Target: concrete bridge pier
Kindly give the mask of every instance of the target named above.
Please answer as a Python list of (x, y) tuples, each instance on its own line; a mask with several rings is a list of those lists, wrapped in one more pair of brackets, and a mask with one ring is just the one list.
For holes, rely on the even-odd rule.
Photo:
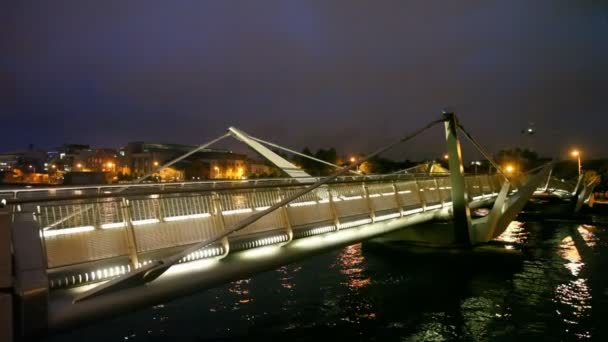
[(0, 341), (14, 342), (13, 332), (14, 328), (13, 310), (13, 287), (11, 243), (10, 224), (10, 216), (8, 212), (0, 212)]
[(11, 220), (12, 213), (5, 211), (0, 213), (0, 341), (7, 342), (27, 341), (38, 338), (46, 332), (48, 319), (48, 281), (46, 273), (46, 259), (42, 247), (39, 228), (31, 212), (15, 215), (15, 220)]

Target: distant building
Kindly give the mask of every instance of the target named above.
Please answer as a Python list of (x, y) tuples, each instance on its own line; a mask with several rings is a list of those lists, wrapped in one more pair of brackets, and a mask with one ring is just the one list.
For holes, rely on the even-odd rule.
[(26, 150), (22, 150), (0, 153), (0, 171), (9, 171), (12, 169), (18, 169), (25, 173), (32, 173), (43, 172), (45, 166), (46, 152), (42, 150), (35, 149), (31, 146)]
[(85, 162), (86, 168), (91, 171), (99, 171), (104, 172), (113, 173), (117, 172), (118, 166), (118, 153), (116, 150), (107, 148), (100, 148), (94, 150), (87, 158)]
[(46, 152), (39, 149), (35, 149), (31, 144), (27, 150), (22, 150), (0, 153), (0, 171), (1, 177), (0, 182), (9, 183), (44, 183), (48, 182), (48, 177), (45, 173), (44, 168), (45, 169)]
[(48, 171), (51, 173), (59, 172), (82, 171), (87, 169), (87, 159), (94, 154), (94, 152), (89, 145), (81, 144), (65, 144), (57, 148), (49, 154), (48, 167)]
[(264, 161), (252, 160), (248, 160), (248, 177), (257, 178), (272, 177), (280, 174), (279, 170), (275, 167)]
[[(246, 174), (246, 156), (226, 150), (204, 149), (165, 169), (155, 175), (163, 181), (177, 181), (211, 179), (242, 179)], [(187, 145), (154, 143), (150, 142), (131, 142), (124, 149), (124, 159), (119, 167), (127, 174), (136, 178), (153, 172), (163, 165), (195, 149), (197, 146)]]

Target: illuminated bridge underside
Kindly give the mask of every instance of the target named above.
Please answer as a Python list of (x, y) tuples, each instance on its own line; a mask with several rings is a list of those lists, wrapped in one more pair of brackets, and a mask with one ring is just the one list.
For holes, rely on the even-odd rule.
[[(75, 297), (93, 285), (87, 285), (71, 289), (56, 290), (51, 292), (49, 310), (49, 329), (66, 329), (83, 322), (121, 313), (131, 312), (134, 308), (148, 306), (152, 303), (159, 303), (246, 277), (265, 271), (320, 253), (403, 229), (409, 226), (438, 219), (446, 219), (451, 217), (451, 204), (446, 202), (444, 206), (439, 205), (425, 211), (418, 210), (404, 213), (404, 215), (333, 232), (297, 239), (287, 243), (281, 243), (263, 247), (231, 252), (224, 257), (214, 257), (180, 264), (171, 268), (159, 278), (143, 286), (126, 289), (107, 295), (102, 295), (78, 302), (74, 302)], [(474, 200), (471, 204), (473, 208), (491, 204), (496, 196), (488, 195)]]

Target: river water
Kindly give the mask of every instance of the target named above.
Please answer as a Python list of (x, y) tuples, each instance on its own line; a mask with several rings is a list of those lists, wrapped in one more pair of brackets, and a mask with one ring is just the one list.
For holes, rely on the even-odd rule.
[(402, 250), (383, 251), (358, 244), (194, 295), (48, 339), (53, 342), (76, 341), (206, 341), (277, 340), (308, 341), (312, 340), (429, 341), (455, 340), (472, 341), (528, 341), (608, 340), (608, 272), (608, 216), (596, 216), (593, 226), (571, 221), (514, 222), (501, 238), (507, 244), (494, 247), (495, 253), (457, 255), (415, 254)]

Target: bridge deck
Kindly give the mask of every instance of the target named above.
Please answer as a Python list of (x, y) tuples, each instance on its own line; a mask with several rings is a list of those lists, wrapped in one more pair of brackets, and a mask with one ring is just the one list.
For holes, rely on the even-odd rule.
[[(78, 286), (106, 280), (125, 273), (131, 269), (164, 257), (178, 250), (212, 237), (226, 227), (268, 207), (305, 186), (290, 184), (287, 179), (249, 183), (206, 183), (179, 185), (148, 185), (127, 188), (117, 186), (90, 188), (62, 188), (51, 190), (54, 200), (40, 203), (22, 203), (15, 217), (15, 221), (34, 219), (41, 231), (41, 242), (45, 253), (50, 289)], [(283, 244), (302, 238), (339, 231), (449, 206), (451, 201), (450, 177), (430, 177), (354, 178), (350, 177), (302, 196), (283, 209), (275, 211), (219, 243), (213, 244), (187, 256), (182, 262), (225, 256), (229, 253), (268, 245)], [(466, 177), (469, 199), (477, 200), (496, 195), (501, 185), (500, 177), (482, 175)], [(21, 200), (42, 201), (45, 189), (19, 193)], [(92, 193), (91, 199), (85, 196), (87, 192)], [(78, 198), (65, 199), (70, 194)]]

